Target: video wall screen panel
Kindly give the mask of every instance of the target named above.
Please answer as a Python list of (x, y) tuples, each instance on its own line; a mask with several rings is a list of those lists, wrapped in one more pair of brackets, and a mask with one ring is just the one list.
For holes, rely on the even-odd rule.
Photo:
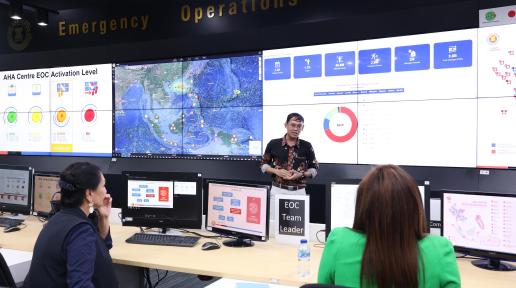
[(264, 51), (264, 116), (264, 141), (283, 136), (286, 132), (283, 124), (289, 112), (300, 112), (305, 118), (305, 129), (301, 136), (312, 143), (319, 162), (359, 164), (394, 163), (405, 165), (476, 167), (476, 113), (477, 109), (476, 66), (476, 29), (465, 30), (333, 44)]
[(494, 167), (501, 168), (516, 167), (516, 137), (513, 132), (516, 125), (516, 44), (513, 38), (516, 33), (516, 25), (504, 25), (482, 28), (478, 29), (478, 47), (479, 51), (478, 80), (478, 147), (477, 154), (479, 167)]
[(97, 156), (206, 159), (259, 159), (269, 141), (285, 134), (284, 121), (290, 112), (299, 112), (306, 118), (302, 137), (313, 144), (319, 163), (365, 164), (392, 163), (402, 165), (466, 167), (516, 167), (516, 138), (512, 130), (516, 123), (516, 45), (512, 38), (516, 33), (516, 24), (509, 25), (320, 45), (279, 49), (237, 54), (217, 55), (139, 63), (108, 64), (0, 72), (0, 139), (0, 154)]
[(2, 98), (0, 105), (3, 120), (0, 126), (1, 137), (7, 141), (1, 141), (0, 150), (6, 153), (26, 155), (111, 156), (112, 138), (112, 98), (111, 65), (107, 64), (30, 70), (10, 71), (0, 72), (0, 94)]
[(114, 155), (125, 157), (237, 157), (241, 159), (249, 159), (262, 155), (262, 65), (260, 52), (251, 54), (205, 57), (156, 63), (117, 64), (114, 71), (115, 93), (115, 136)]

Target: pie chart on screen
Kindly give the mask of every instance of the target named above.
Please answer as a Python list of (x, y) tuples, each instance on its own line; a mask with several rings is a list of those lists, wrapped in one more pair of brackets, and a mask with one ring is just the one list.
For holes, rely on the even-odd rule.
[(326, 114), (323, 125), (325, 133), (329, 139), (333, 141), (338, 143), (342, 143), (347, 141), (353, 138), (356, 133), (358, 126), (358, 121), (356, 116), (354, 112), (348, 108), (344, 107), (338, 107), (331, 110)]
[(89, 104), (90, 105), (86, 105), (82, 110), (82, 120), (86, 125), (90, 126), (94, 125), (97, 119), (97, 114), (98, 114), (96, 106)]
[(63, 127), (67, 125), (69, 121), (70, 117), (69, 113), (65, 108), (61, 107), (54, 112), (54, 116), (53, 119), (55, 124), (60, 127)]
[(3, 119), (5, 124), (6, 123), (8, 125), (16, 125), (18, 116), (17, 109), (13, 107), (8, 107), (4, 112)]
[(31, 108), (30, 109), (28, 115), (29, 124), (41, 124), (43, 120), (43, 115), (41, 107), (35, 106)]

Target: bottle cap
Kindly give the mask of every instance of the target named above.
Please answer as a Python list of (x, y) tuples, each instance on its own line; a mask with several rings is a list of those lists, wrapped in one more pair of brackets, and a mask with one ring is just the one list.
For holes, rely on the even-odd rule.
[(302, 244), (306, 244), (307, 243), (307, 239), (301, 239), (300, 242)]

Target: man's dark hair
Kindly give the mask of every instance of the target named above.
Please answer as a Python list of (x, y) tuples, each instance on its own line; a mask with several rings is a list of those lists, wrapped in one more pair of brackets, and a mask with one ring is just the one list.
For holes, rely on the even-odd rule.
[(70, 165), (60, 174), (60, 178), (59, 185), (61, 189), (61, 206), (69, 208), (74, 208), (78, 207), (83, 203), (84, 193), (88, 188), (93, 190), (97, 188), (101, 181), (101, 172), (100, 168), (93, 164), (86, 162), (78, 162)]
[(290, 113), (287, 117), (286, 123), (287, 123), (292, 119), (297, 120), (304, 123), (304, 119), (302, 115), (298, 113), (294, 112), (295, 113)]

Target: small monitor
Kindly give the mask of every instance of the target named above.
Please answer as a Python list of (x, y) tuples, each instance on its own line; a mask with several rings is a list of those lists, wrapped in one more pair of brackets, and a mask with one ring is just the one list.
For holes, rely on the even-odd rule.
[(33, 213), (39, 216), (48, 217), (52, 210), (51, 201), (55, 201), (60, 199), (60, 193), (59, 180), (60, 178), (58, 173), (38, 172), (34, 174), (33, 193), (34, 202)]
[(32, 193), (32, 185), (33, 169), (29, 167), (0, 165), (0, 212), (9, 212), (15, 214), (19, 213), (27, 215), (30, 214)]
[(227, 240), (223, 242), (224, 245), (232, 247), (246, 247), (255, 245), (251, 240), (266, 241), (268, 238), (268, 223), (269, 203), (268, 198), (269, 190), (269, 186), (253, 184), (212, 181), (208, 181), (208, 206), (206, 218), (206, 230), (226, 235), (235, 237), (236, 239)]
[[(326, 196), (326, 238), (332, 229), (338, 227), (353, 227), (355, 212), (356, 199), (358, 187), (361, 180), (357, 179), (350, 179), (330, 183), (327, 187)], [(430, 209), (430, 190), (428, 181), (415, 181), (417, 182), (421, 197), (424, 206), (427, 225), (427, 229), (429, 229)]]
[(472, 261), (473, 265), (484, 269), (495, 270), (516, 270), (515, 266), (500, 260), (516, 261), (516, 195), (479, 192), (453, 191), (442, 191), (441, 206), (442, 235), (453, 243), (456, 252), (463, 253), (467, 255), (485, 258), (480, 260)]
[(162, 228), (191, 228), (200, 229), (202, 226), (202, 175), (198, 173), (168, 172), (150, 172), (124, 171), (124, 187), (125, 197), (122, 197), (122, 224), (125, 226), (132, 226)]

